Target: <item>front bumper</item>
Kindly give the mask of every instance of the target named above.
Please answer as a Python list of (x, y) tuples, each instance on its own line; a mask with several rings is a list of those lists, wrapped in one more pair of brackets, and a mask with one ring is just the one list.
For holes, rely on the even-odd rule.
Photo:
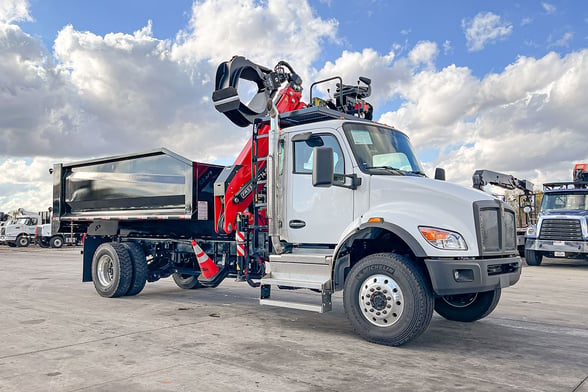
[(498, 288), (504, 288), (514, 285), (520, 278), (522, 261), (518, 255), (506, 258), (479, 259), (473, 260), (466, 260), (424, 259), (426, 264), (435, 294), (442, 296), (489, 291)]
[(555, 252), (576, 253), (583, 253), (588, 254), (588, 241), (561, 241), (549, 240), (529, 239), (529, 237), (526, 241), (525, 249), (538, 251), (545, 252)]

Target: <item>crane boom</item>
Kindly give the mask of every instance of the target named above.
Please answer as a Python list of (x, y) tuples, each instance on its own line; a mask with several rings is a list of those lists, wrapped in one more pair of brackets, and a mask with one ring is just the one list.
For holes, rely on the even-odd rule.
[(489, 170), (476, 170), (473, 175), (473, 187), (482, 191), (484, 186), (488, 184), (498, 186), (505, 189), (512, 190), (517, 189), (522, 191), (526, 194), (533, 193), (534, 184), (531, 181), (518, 179), (511, 175), (506, 174)]

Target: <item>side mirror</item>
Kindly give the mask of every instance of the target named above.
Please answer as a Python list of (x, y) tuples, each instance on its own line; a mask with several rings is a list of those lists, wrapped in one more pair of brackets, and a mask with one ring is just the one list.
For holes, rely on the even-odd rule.
[(441, 168), (436, 168), (435, 171), (435, 175), (434, 177), (436, 180), (445, 181), (446, 179), (445, 169)]
[(334, 160), (333, 149), (330, 147), (315, 147), (313, 150), (313, 162), (312, 183), (314, 187), (328, 187), (332, 186), (334, 178)]

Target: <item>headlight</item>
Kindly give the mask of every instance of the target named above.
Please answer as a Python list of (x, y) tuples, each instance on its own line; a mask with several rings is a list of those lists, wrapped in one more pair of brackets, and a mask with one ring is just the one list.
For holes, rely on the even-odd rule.
[(534, 237), (537, 235), (536, 226), (537, 225), (531, 225), (527, 227), (526, 234), (527, 236)]
[(455, 250), (466, 250), (468, 249), (465, 241), (462, 236), (458, 233), (451, 231), (441, 229), (437, 228), (427, 227), (419, 227), (419, 230), (425, 239), (433, 246), (440, 249)]

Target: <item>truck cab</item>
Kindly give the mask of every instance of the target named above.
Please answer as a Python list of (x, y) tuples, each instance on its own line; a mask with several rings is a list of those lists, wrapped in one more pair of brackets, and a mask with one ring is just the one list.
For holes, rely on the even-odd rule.
[(40, 220), (40, 216), (36, 214), (27, 214), (23, 215), (20, 215), (13, 218), (6, 222), (7, 223), (0, 228), (0, 243), (5, 243), (13, 247), (27, 247), (32, 241), (36, 232), (36, 227)]
[[(427, 177), (406, 134), (392, 127), (330, 111), (326, 108), (312, 107), (280, 115), (277, 166), (276, 217), (280, 244), (267, 262), (268, 272), (261, 280), (261, 286), (281, 286), (319, 289), (323, 292), (343, 290), (346, 310), (357, 331), (370, 341), (391, 343), (373, 336), (379, 328), (392, 327), (405, 310), (402, 298), (409, 298), (406, 286), (385, 271), (408, 267), (408, 272), (423, 280), (419, 284), (431, 288), (432, 307), (446, 319), (462, 321), (475, 321), (488, 315), (498, 303), (501, 289), (519, 281), (521, 264), (517, 249), (515, 211), (503, 202), (485, 193)], [(263, 298), (260, 303), (312, 310), (310, 306)], [(316, 311), (330, 310), (330, 296), (323, 296), (323, 301)], [(398, 293), (398, 298), (386, 296), (383, 292)]]
[[(481, 291), (514, 284), (519, 277), (515, 227), (515, 215), (512, 208), (489, 195), (446, 182), (427, 178), (406, 134), (394, 128), (355, 117), (343, 119), (340, 113), (331, 113), (328, 109), (310, 108), (296, 112), (296, 126), (290, 127), (288, 112), (281, 116), (281, 136), (278, 149), (279, 217), (280, 239), (291, 253), (307, 253), (312, 249), (329, 249), (333, 255), (335, 266), (335, 287), (341, 286), (348, 270), (360, 255), (354, 247), (363, 242), (362, 256), (374, 252), (397, 252), (410, 255), (420, 261), (429, 274), (436, 295), (460, 294), (473, 287)], [(315, 154), (326, 148), (332, 156), (332, 181), (325, 185), (313, 184), (313, 171), (320, 176), (325, 167), (314, 167)], [(501, 273), (489, 274), (486, 265), (497, 264)], [(457, 270), (473, 279), (453, 279)], [(468, 258), (484, 266), (468, 267)], [(500, 235), (490, 234), (489, 230), (501, 226)], [(353, 250), (353, 257), (341, 256)], [(305, 125), (305, 116), (313, 121)], [(316, 122), (321, 115), (325, 121)]]
[(525, 255), (526, 263), (535, 266), (541, 265), (543, 257), (587, 259), (588, 252), (588, 181), (575, 181), (573, 182), (550, 183), (544, 184), (544, 192), (539, 212), (537, 225), (530, 226), (527, 231), (526, 238)]

